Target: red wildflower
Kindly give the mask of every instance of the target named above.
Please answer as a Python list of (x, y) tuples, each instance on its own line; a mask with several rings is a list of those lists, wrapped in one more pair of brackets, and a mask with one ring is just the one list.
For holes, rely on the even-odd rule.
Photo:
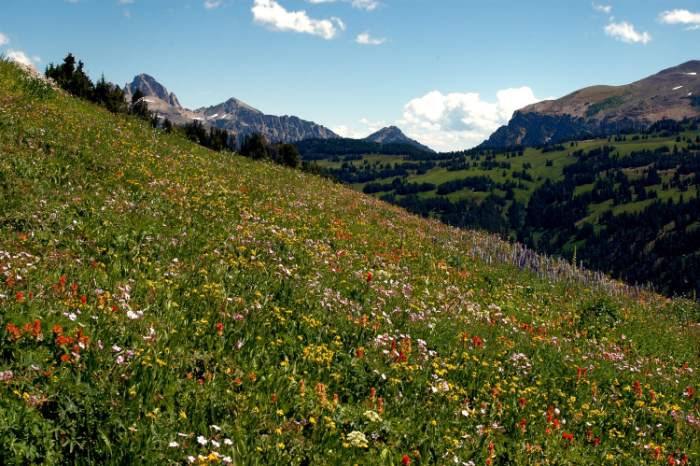
[(668, 464), (671, 465), (675, 465), (675, 459), (672, 453), (668, 458)]
[(62, 354), (60, 358), (61, 362), (67, 363), (65, 362), (70, 362), (71, 358), (70, 355), (66, 354)]
[(368, 283), (370, 283), (373, 279), (373, 273), (370, 271), (368, 271), (366, 277), (367, 284)]
[(85, 295), (81, 295), (80, 300), (82, 305), (86, 305), (87, 303), (87, 296)]
[(21, 338), (21, 330), (15, 325), (9, 322), (6, 326), (6, 331), (11, 335), (12, 339), (16, 341), (17, 340)]
[(42, 330), (41, 321), (37, 319), (36, 319), (33, 324), (32, 334), (34, 337), (38, 339), (42, 334)]
[(643, 395), (643, 390), (639, 381), (635, 381), (633, 385), (634, 390), (637, 396), (641, 398)]
[(406, 454), (404, 454), (402, 458), (402, 465), (406, 466), (411, 464), (411, 460), (409, 456)]
[(521, 408), (525, 406), (526, 404), (526, 399), (522, 397), (519, 397), (518, 400), (518, 402)]
[(689, 386), (685, 389), (685, 390), (683, 395), (688, 398), (692, 398), (694, 396), (695, 390), (693, 387)]
[(577, 381), (581, 379), (582, 378), (586, 378), (587, 372), (588, 372), (588, 368), (577, 367)]
[(356, 351), (356, 357), (360, 359), (364, 358), (365, 354), (365, 352), (364, 348), (358, 348)]
[(21, 303), (24, 302), (25, 298), (25, 294), (21, 291), (16, 293), (16, 301)]
[(72, 344), (75, 340), (71, 337), (63, 335), (58, 335), (56, 338), (55, 342), (57, 346), (64, 346)]
[(472, 339), (472, 344), (477, 347), (482, 347), (484, 343), (482, 339), (478, 336), (473, 336)]
[(572, 442), (574, 437), (575, 436), (571, 433), (563, 432), (562, 435), (562, 439), (569, 441), (567, 442)]
[(57, 335), (62, 335), (63, 333), (63, 328), (59, 325), (57, 324), (52, 327), (52, 332)]
[(373, 400), (375, 399), (376, 395), (376, 389), (373, 387), (371, 387), (370, 392), (370, 399)]
[(223, 335), (224, 325), (222, 322), (217, 322), (216, 324), (216, 328), (218, 336), (222, 336)]
[(384, 401), (382, 397), (379, 397), (377, 400), (377, 412), (380, 414), (382, 414), (384, 410), (383, 405), (384, 405)]

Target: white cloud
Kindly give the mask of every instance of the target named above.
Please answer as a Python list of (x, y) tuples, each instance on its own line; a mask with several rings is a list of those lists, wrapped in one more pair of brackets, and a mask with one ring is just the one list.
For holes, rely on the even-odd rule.
[(700, 29), (700, 13), (682, 9), (676, 9), (674, 10), (665, 11), (660, 14), (659, 18), (662, 23), (669, 24), (679, 24), (688, 25), (687, 30), (695, 30)]
[(330, 3), (334, 3), (338, 1), (342, 1), (350, 4), (354, 7), (359, 9), (363, 9), (367, 11), (373, 11), (379, 6), (379, 2), (376, 0), (308, 0), (306, 1), (313, 4)]
[(221, 7), (222, 1), (220, 0), (205, 0), (203, 5), (205, 9), (209, 10), (218, 8), (220, 5)]
[(5, 35), (2, 33), (0, 33), (0, 47), (9, 43), (9, 38)]
[(127, 5), (132, 4), (136, 1), (134, 0), (118, 0), (118, 4), (121, 5)]
[(405, 105), (402, 119), (396, 123), (405, 129), (406, 134), (429, 146), (442, 151), (460, 150), (475, 146), (483, 141), (497, 129), (508, 122), (514, 111), (539, 100), (530, 87), (526, 87), (512, 88), (497, 91), (495, 103), (483, 100), (476, 92), (443, 94), (436, 90), (410, 101)]
[(593, 8), (597, 11), (606, 14), (610, 14), (612, 11), (612, 6), (608, 5), (600, 4), (593, 3)]
[(367, 31), (358, 35), (355, 40), (356, 43), (364, 45), (380, 45), (386, 42), (386, 38), (375, 38), (371, 36)]
[(34, 64), (31, 58), (22, 51), (10, 49), (6, 54), (6, 58), (11, 61), (33, 68), (34, 68)]
[(335, 133), (342, 137), (349, 138), (362, 139), (383, 128), (388, 125), (383, 121), (372, 121), (366, 118), (362, 118), (352, 127), (345, 125), (339, 125), (331, 128)]
[(310, 18), (305, 11), (288, 11), (281, 5), (274, 0), (255, 0), (252, 9), (253, 17), (255, 22), (265, 25), (274, 30), (281, 31), (291, 31), (316, 35), (328, 40), (337, 36), (339, 32), (345, 30), (345, 24), (338, 18), (321, 19), (321, 20)]
[(615, 39), (626, 43), (635, 44), (639, 43), (644, 44), (651, 42), (652, 36), (647, 32), (639, 33), (632, 24), (622, 21), (624, 22), (616, 23), (612, 22), (607, 25), (604, 30), (607, 35)]

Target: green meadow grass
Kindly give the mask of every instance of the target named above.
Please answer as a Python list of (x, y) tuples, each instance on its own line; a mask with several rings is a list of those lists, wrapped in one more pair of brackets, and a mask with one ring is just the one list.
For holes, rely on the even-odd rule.
[(695, 304), (651, 295), (609, 295), (575, 281), (551, 283), (507, 265), (473, 259), (471, 248), (500, 240), (479, 232), (457, 230), (416, 216), (321, 178), (228, 153), (213, 153), (174, 135), (162, 134), (136, 118), (116, 115), (53, 90), (7, 62), (0, 62), (0, 464), (383, 464), (557, 464), (697, 464), (700, 460), (699, 310)]

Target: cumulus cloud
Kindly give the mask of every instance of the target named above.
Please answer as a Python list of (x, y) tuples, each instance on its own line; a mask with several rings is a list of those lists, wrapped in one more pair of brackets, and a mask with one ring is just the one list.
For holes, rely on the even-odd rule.
[(607, 25), (604, 30), (607, 35), (617, 40), (631, 44), (646, 44), (652, 41), (652, 36), (647, 32), (639, 33), (632, 24), (623, 21), (618, 23), (612, 22)]
[(276, 31), (290, 31), (315, 35), (319, 36), (327, 40), (336, 37), (339, 33), (345, 29), (345, 25), (339, 18), (333, 17), (326, 19), (314, 19), (309, 17), (305, 11), (288, 11), (281, 5), (274, 0), (254, 0), (252, 10), (254, 21)]
[(530, 87), (525, 86), (518, 88), (511, 88), (498, 91), (494, 102), (483, 100), (478, 92), (444, 94), (436, 90), (408, 102), (404, 107), (403, 118), (396, 123), (403, 127), (408, 135), (437, 150), (448, 151), (465, 149), (479, 144), (498, 128), (508, 122), (514, 111), (539, 100)]
[(367, 11), (373, 11), (378, 7), (379, 3), (377, 0), (308, 0), (306, 1), (313, 4), (330, 3), (335, 3), (339, 1), (342, 1), (346, 3), (350, 3), (354, 7), (359, 9), (363, 9)]
[(6, 58), (11, 61), (30, 67), (34, 68), (33, 60), (22, 51), (10, 49), (6, 54)]
[(209, 10), (218, 8), (220, 5), (221, 7), (222, 1), (220, 0), (205, 0), (203, 5), (205, 9)]
[(359, 139), (364, 138), (373, 133), (374, 133), (388, 125), (383, 121), (372, 121), (367, 118), (361, 118), (357, 123), (352, 126), (342, 125), (336, 126), (331, 128), (335, 133), (342, 137)]
[(9, 43), (9, 38), (5, 35), (2, 33), (0, 33), (0, 47)]
[(600, 4), (593, 3), (593, 8), (597, 11), (606, 14), (610, 14), (612, 11), (612, 6), (608, 5)]
[(360, 34), (356, 37), (355, 42), (362, 45), (380, 45), (386, 42), (386, 38), (375, 38), (371, 36), (368, 32), (365, 32)]
[(676, 9), (674, 10), (665, 11), (660, 14), (659, 18), (662, 23), (669, 24), (681, 24), (689, 27), (686, 29), (693, 30), (700, 29), (700, 12), (694, 12), (684, 9)]

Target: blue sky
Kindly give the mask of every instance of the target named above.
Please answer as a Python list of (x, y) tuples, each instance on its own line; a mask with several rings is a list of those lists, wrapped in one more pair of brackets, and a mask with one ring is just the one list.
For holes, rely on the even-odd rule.
[(193, 108), (218, 103), (234, 96), (269, 114), (292, 114), (321, 123), (345, 135), (364, 136), (384, 125), (396, 124), (408, 134), (440, 150), (459, 149), (477, 144), (499, 125), (504, 123), (516, 108), (539, 99), (561, 96), (586, 85), (627, 83), (691, 59), (700, 59), (700, 0), (620, 0), (593, 3), (585, 0), (68, 0), (3, 0), (0, 9), (0, 52), (43, 68), (47, 62), (58, 62), (69, 50), (85, 61), (90, 75), (123, 84), (142, 71), (151, 74), (178, 96), (183, 105)]

